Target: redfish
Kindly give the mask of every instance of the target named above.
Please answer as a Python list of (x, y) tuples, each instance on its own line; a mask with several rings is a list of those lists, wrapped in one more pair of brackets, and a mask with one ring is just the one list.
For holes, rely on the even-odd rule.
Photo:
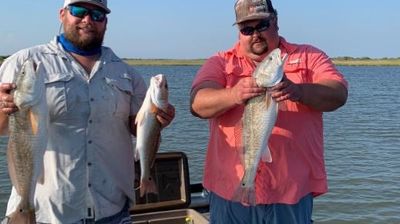
[(140, 195), (142, 198), (145, 193), (157, 193), (156, 183), (150, 173), (151, 169), (154, 164), (155, 156), (159, 148), (161, 137), (161, 125), (156, 116), (158, 110), (166, 110), (168, 106), (168, 87), (166, 77), (160, 74), (150, 78), (150, 84), (143, 103), (136, 117), (137, 132), (136, 147), (136, 158), (139, 158), (141, 171), (140, 186)]
[[(250, 99), (246, 103), (242, 120), (242, 129), (243, 159), (244, 175), (237, 190), (234, 195), (233, 199), (242, 202), (253, 205), (256, 203), (254, 183), (257, 170), (260, 160), (270, 163), (272, 162), (272, 156), (268, 145), (268, 141), (277, 118), (278, 112), (278, 103), (274, 101), (270, 95), (267, 93)], [(272, 51), (263, 61), (259, 63), (252, 75), (255, 79), (258, 86), (261, 87), (271, 87), (281, 82), (283, 75), (283, 66), (286, 56), (282, 60), (280, 48), (277, 48)]]
[(27, 60), (23, 65), (20, 74), (16, 76), (16, 89), (12, 91), (14, 102), (19, 110), (9, 116), (9, 123), (8, 125), (9, 137), (7, 153), (7, 158), (10, 177), (13, 187), (20, 197), (20, 201), (15, 212), (10, 215), (9, 223), (21, 224), (30, 223), (36, 223), (35, 218), (34, 197), (35, 187), (39, 178), (43, 171), (43, 157), (47, 142), (47, 135), (48, 113), (45, 95), (45, 86), (44, 75), (41, 64), (36, 65), (32, 60)]

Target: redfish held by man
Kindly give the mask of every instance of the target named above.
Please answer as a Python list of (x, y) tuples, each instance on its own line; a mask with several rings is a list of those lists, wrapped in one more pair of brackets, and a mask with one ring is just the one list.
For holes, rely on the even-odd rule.
[[(233, 200), (243, 202), (252, 205), (256, 204), (255, 192), (255, 188), (254, 184), (258, 166), (260, 161), (271, 163), (273, 160), (268, 144), (269, 137), (275, 124), (278, 112), (278, 103), (274, 101), (268, 92), (265, 94), (249, 99), (245, 106), (242, 122), (242, 158), (244, 170), (244, 175), (239, 186), (234, 195)], [(278, 48), (272, 51), (263, 61), (259, 63), (252, 75), (255, 79), (258, 86), (267, 88), (272, 87), (281, 82), (283, 75), (283, 65), (287, 55), (282, 58), (280, 49)]]
[(161, 137), (161, 125), (156, 116), (158, 110), (166, 110), (168, 106), (168, 87), (166, 78), (163, 74), (159, 74), (150, 79), (150, 84), (143, 103), (136, 117), (137, 132), (136, 147), (136, 159), (139, 158), (141, 171), (140, 186), (140, 196), (142, 197), (147, 193), (157, 193), (156, 183), (151, 175), (151, 169), (154, 164), (155, 156), (159, 148)]
[(7, 153), (7, 158), (10, 178), (13, 186), (13, 190), (20, 196), (20, 201), (15, 211), (9, 217), (9, 223), (18, 224), (36, 223), (35, 219), (34, 196), (35, 188), (40, 176), (43, 171), (43, 157), (47, 142), (47, 135), (48, 113), (45, 95), (45, 87), (44, 74), (40, 63), (36, 65), (32, 60), (27, 60), (23, 65), (20, 73), (16, 77), (15, 83), (17, 88), (11, 92), (18, 110), (8, 116), (9, 121), (8, 126), (9, 137)]

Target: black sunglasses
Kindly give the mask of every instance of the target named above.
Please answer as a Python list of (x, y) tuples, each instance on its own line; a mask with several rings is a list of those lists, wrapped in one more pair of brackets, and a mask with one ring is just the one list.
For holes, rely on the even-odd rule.
[(91, 19), (94, 21), (98, 22), (102, 22), (104, 21), (106, 17), (106, 13), (104, 11), (95, 9), (90, 9), (80, 6), (73, 5), (69, 5), (68, 8), (69, 11), (72, 16), (80, 18), (84, 18), (86, 15), (90, 15)]
[(259, 33), (267, 30), (270, 26), (270, 21), (268, 20), (262, 20), (261, 22), (254, 27), (250, 26), (246, 26), (240, 29), (240, 32), (244, 35), (248, 36), (253, 35), (255, 31), (259, 32)]

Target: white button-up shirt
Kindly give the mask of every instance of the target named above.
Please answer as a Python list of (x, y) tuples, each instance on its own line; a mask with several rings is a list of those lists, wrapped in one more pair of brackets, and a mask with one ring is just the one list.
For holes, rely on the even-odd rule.
[[(134, 201), (134, 170), (133, 145), (128, 121), (129, 116), (136, 114), (145, 96), (146, 86), (141, 76), (130, 66), (125, 63), (113, 53), (111, 49), (103, 47), (101, 57), (92, 70), (91, 74), (87, 74), (83, 67), (68, 54), (55, 39), (49, 43), (20, 51), (8, 58), (0, 69), (0, 82), (12, 82), (19, 71), (23, 62), (28, 58), (43, 64), (45, 69), (46, 95), (50, 113), (49, 138), (47, 149), (44, 156), (44, 184), (37, 183), (35, 195), (35, 204), (37, 221), (44, 223), (72, 223), (88, 217), (88, 208), (94, 209), (96, 219), (110, 216), (120, 211), (123, 207), (127, 199)], [(7, 215), (13, 212), (18, 204), (19, 197), (13, 188), (7, 208)]]

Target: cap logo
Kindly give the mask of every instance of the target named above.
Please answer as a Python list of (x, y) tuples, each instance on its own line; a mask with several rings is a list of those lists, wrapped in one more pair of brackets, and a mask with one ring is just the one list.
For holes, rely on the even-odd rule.
[(266, 2), (264, 1), (256, 0), (252, 0), (252, 6), (250, 6), (249, 10), (251, 13), (255, 13), (266, 12), (267, 10), (266, 6)]
[(258, 13), (266, 12), (267, 11), (265, 5), (253, 5), (255, 6), (250, 6), (249, 9), (249, 14)]

